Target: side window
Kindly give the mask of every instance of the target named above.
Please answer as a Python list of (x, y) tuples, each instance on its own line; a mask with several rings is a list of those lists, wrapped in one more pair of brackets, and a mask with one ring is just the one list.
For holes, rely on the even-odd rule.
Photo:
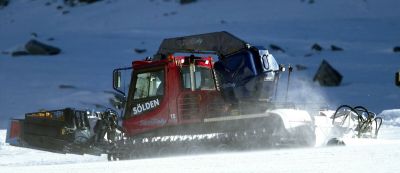
[(164, 70), (157, 70), (159, 71), (155, 71), (140, 73), (138, 73), (136, 77), (136, 82), (134, 95), (134, 99), (141, 99), (156, 96), (160, 96), (164, 95)]
[(266, 58), (268, 58), (269, 68), (273, 70), (279, 70), (279, 66), (277, 62), (273, 56), (274, 55), (270, 55)]
[(188, 66), (184, 66), (181, 68), (181, 72), (183, 83), (183, 88), (188, 89), (190, 89), (191, 88), (190, 69)]
[[(212, 72), (210, 69), (203, 67), (196, 66), (196, 71), (194, 72), (195, 88), (197, 90), (215, 90), (215, 85), (213, 77)], [(190, 89), (191, 87), (191, 83), (190, 68), (187, 66), (183, 66), (181, 70), (182, 79), (183, 83), (183, 87), (186, 89)]]
[(196, 83), (197, 87), (195, 88), (199, 88), (202, 90), (215, 90), (215, 85), (213, 75), (211, 70), (207, 68), (198, 68), (198, 69), (195, 74), (196, 76)]

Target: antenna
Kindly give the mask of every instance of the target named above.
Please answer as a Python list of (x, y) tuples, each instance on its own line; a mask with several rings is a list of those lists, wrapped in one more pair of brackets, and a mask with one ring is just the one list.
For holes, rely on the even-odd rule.
[(288, 76), (287, 87), (286, 91), (285, 102), (287, 102), (288, 94), (289, 90), (290, 80), (291, 72), (293, 71), (293, 67), (289, 64), (288, 69)]

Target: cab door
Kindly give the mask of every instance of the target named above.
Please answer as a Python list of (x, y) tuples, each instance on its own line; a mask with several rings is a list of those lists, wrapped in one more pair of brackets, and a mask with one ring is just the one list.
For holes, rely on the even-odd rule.
[(216, 90), (215, 81), (212, 69), (208, 67), (200, 66), (196, 66), (193, 64), (181, 67), (182, 91), (179, 95), (177, 100), (178, 114), (180, 121), (184, 123), (203, 122), (204, 118), (208, 117), (212, 114), (216, 114), (216, 109), (217, 111), (215, 100), (220, 97), (220, 93)]
[(144, 70), (137, 70), (133, 72), (132, 76), (132, 80), (130, 88), (131, 93), (129, 93), (124, 123), (123, 125), (128, 131), (131, 135), (144, 132), (165, 126), (167, 124), (169, 112), (168, 107), (168, 93), (165, 92), (166, 76), (166, 71), (165, 66), (160, 66), (162, 67), (147, 68)]

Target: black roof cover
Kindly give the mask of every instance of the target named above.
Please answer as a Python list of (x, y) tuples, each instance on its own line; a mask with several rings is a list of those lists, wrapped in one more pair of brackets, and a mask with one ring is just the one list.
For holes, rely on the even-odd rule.
[(182, 53), (214, 53), (218, 55), (223, 57), (249, 47), (250, 45), (242, 40), (231, 34), (225, 31), (215, 32), (196, 35), (164, 39), (159, 48), (157, 55), (166, 55), (177, 52)]

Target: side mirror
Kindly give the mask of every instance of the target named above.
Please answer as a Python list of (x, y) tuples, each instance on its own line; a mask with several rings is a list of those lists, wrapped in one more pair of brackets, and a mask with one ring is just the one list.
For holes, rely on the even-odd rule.
[[(127, 68), (122, 68), (114, 69), (113, 72), (113, 89), (124, 96), (125, 96), (125, 92), (119, 88), (123, 87), (122, 84), (122, 71), (133, 70), (133, 68), (131, 67), (125, 67)], [(125, 78), (124, 76), (124, 80), (125, 82)]]
[(395, 82), (396, 86), (400, 87), (400, 71), (396, 73), (395, 78)]
[(121, 86), (121, 71), (116, 70), (116, 71), (113, 72), (113, 87), (116, 88), (120, 88)]

